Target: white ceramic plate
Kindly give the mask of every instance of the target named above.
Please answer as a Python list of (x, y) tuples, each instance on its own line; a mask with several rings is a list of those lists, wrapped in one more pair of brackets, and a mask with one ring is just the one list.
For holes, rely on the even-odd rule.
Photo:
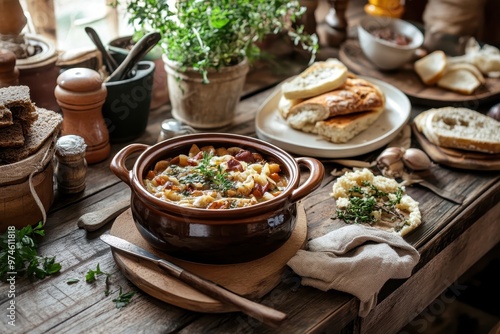
[(408, 121), (410, 117), (411, 105), (409, 100), (405, 94), (395, 87), (377, 79), (358, 76), (379, 86), (386, 96), (386, 110), (373, 125), (346, 143), (338, 144), (332, 143), (322, 138), (318, 135), (302, 132), (289, 127), (278, 111), (278, 105), (281, 95), (281, 87), (277, 87), (276, 91), (265, 101), (259, 109), (256, 116), (256, 133), (258, 137), (294, 154), (322, 158), (342, 158), (353, 157), (368, 153), (382, 147), (394, 139), (402, 128)]

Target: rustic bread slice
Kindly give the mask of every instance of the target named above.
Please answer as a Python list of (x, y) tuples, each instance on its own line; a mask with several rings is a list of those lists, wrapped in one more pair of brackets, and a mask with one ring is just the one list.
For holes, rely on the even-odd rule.
[(13, 123), (13, 117), (11, 112), (9, 109), (2, 105), (0, 105), (0, 128), (12, 125)]
[(8, 148), (0, 149), (0, 161), (7, 163), (13, 163), (21, 160), (36, 152), (52, 135), (57, 135), (60, 130), (63, 118), (59, 113), (42, 108), (36, 108), (37, 119), (30, 130), (29, 134), (25, 138), (25, 142), (23, 146), (19, 148)]
[(437, 50), (414, 62), (414, 69), (424, 84), (428, 85), (432, 85), (436, 84), (443, 75), (446, 69), (447, 65), (447, 58), (445, 53), (441, 50)]
[(484, 76), (480, 70), (475, 65), (468, 63), (450, 63), (448, 60), (448, 65), (446, 69), (446, 72), (461, 69), (470, 71), (480, 82), (481, 84), (485, 84), (486, 80)]
[(479, 112), (466, 108), (445, 107), (441, 108), (430, 109), (419, 114), (414, 120), (418, 130), (433, 144), (444, 147), (495, 154), (500, 152), (500, 122)]
[(282, 86), (282, 94), (288, 99), (303, 99), (308, 98), (336, 89), (344, 83), (347, 77), (347, 67), (337, 59), (331, 58), (325, 61), (315, 62), (305, 70), (289, 82), (285, 82)]
[(385, 96), (378, 86), (366, 80), (356, 77), (348, 77), (345, 82), (344, 85), (335, 90), (307, 99), (291, 108), (287, 118), (287, 123), (293, 128), (308, 132), (303, 128), (314, 128), (315, 123), (335, 116), (380, 108), (385, 106)]
[(21, 147), (24, 145), (25, 139), (23, 133), (22, 127), (19, 121), (15, 121), (13, 125), (5, 127), (0, 128), (0, 148), (12, 148)]
[(475, 90), (481, 86), (481, 82), (470, 70), (462, 68), (458, 68), (451, 70), (447, 70), (442, 77), (438, 80), (437, 85), (442, 88), (443, 88), (466, 95), (470, 95), (474, 93)]
[(372, 110), (345, 115), (336, 116), (323, 121), (316, 122), (315, 128), (318, 134), (330, 141), (334, 143), (343, 143), (347, 142), (369, 127), (371, 125), (381, 116), (385, 109), (383, 106)]
[(282, 94), (278, 103), (278, 112), (279, 110), (281, 116), (286, 120), (287, 119), (289, 114), (292, 107), (303, 101), (302, 99), (287, 99)]
[(37, 113), (35, 111), (35, 106), (30, 97), (30, 90), (28, 86), (21, 85), (19, 86), (11, 86), (0, 88), (0, 105), (3, 105), (10, 110), (14, 119), (20, 119), (23, 128), (23, 132), (25, 136), (28, 134), (30, 128), (37, 117)]

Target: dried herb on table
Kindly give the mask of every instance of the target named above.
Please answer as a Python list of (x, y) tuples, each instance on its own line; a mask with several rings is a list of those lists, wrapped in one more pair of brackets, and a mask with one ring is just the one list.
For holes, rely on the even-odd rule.
[(126, 293), (122, 293), (122, 289), (120, 286), (119, 291), (119, 296), (111, 301), (115, 302), (116, 308), (120, 309), (126, 306), (130, 303), (131, 299), (135, 293), (136, 292), (132, 291)]
[(37, 226), (33, 227), (29, 225), (19, 230), (11, 226), (0, 237), (0, 279), (4, 281), (11, 276), (25, 276), (31, 279), (35, 278), (42, 279), (47, 276), (57, 274), (61, 269), (61, 265), (55, 261), (56, 257), (47, 257), (38, 255), (38, 247), (37, 238), (45, 235), (41, 221)]

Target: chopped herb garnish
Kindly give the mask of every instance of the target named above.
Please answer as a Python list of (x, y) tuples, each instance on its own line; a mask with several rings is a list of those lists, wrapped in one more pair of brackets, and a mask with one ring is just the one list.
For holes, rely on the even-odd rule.
[(399, 187), (394, 194), (396, 198), (391, 200), (388, 193), (380, 190), (375, 186), (366, 181), (362, 184), (365, 188), (356, 185), (349, 190), (349, 204), (343, 208), (337, 208), (335, 217), (342, 220), (347, 223), (366, 223), (371, 225), (377, 221), (376, 216), (372, 213), (375, 211), (380, 211), (390, 217), (386, 218), (391, 221), (397, 220), (402, 222), (402, 226), (407, 223), (405, 217), (396, 209), (396, 205), (400, 203), (404, 191)]
[(129, 304), (132, 298), (135, 294), (135, 292), (134, 291), (130, 291), (126, 293), (122, 293), (122, 289), (120, 286), (119, 290), (119, 294), (118, 297), (112, 300), (115, 303), (116, 307), (116, 308), (121, 309)]
[(71, 278), (69, 279), (65, 282), (69, 285), (78, 283), (80, 280), (76, 278)]

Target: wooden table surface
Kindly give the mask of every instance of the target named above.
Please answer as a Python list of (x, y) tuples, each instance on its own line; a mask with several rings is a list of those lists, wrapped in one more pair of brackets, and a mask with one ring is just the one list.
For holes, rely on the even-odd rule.
[[(60, 274), (40, 280), (20, 279), (16, 281), (16, 328), (9, 327), (4, 316), (0, 323), (0, 332), (33, 333), (208, 333), (275, 333), (337, 332), (346, 327), (351, 331), (388, 333), (396, 331), (410, 321), (500, 240), (498, 225), (500, 190), (499, 173), (453, 169), (440, 166), (433, 170), (435, 183), (447, 190), (466, 195), (463, 205), (453, 204), (418, 186), (407, 187), (407, 192), (420, 203), (424, 224), (406, 238), (421, 253), (421, 259), (410, 278), (405, 280), (391, 280), (382, 289), (376, 309), (363, 319), (357, 319), (358, 301), (351, 295), (335, 291), (323, 292), (313, 288), (301, 286), (299, 278), (287, 269), (280, 284), (259, 301), (288, 314), (288, 319), (277, 329), (273, 329), (241, 313), (206, 314), (184, 310), (153, 298), (129, 282), (115, 264), (109, 246), (98, 238), (110, 229), (111, 223), (91, 233), (77, 227), (80, 215), (100, 209), (130, 196), (130, 189), (109, 170), (110, 158), (128, 143), (112, 144), (112, 153), (106, 161), (88, 167), (87, 187), (81, 194), (66, 196), (57, 193), (45, 226), (46, 234), (41, 243), (40, 250), (43, 255), (56, 255), (56, 260), (63, 266)], [(260, 105), (273, 91), (276, 84), (303, 69), (306, 63), (303, 58), (298, 58), (254, 69), (249, 75), (244, 97), (239, 105), (234, 123), (227, 132), (255, 136), (254, 116)], [(309, 238), (317, 237), (335, 228), (330, 218), (334, 210), (333, 201), (329, 194), (334, 178), (330, 172), (339, 165), (325, 163), (326, 172), (322, 187), (302, 200), (307, 214)], [(156, 142), (162, 120), (171, 116), (169, 106), (151, 112), (147, 131), (135, 141), (151, 145)], [(104, 284), (86, 284), (83, 279), (88, 270), (95, 269), (98, 263), (102, 271), (111, 273), (113, 295), (104, 295)], [(112, 301), (119, 285), (126, 291), (137, 291), (130, 304), (121, 310), (117, 309)], [(9, 304), (7, 284), (0, 285), (0, 308), (5, 311)], [(381, 150), (355, 158), (372, 161)], [(78, 284), (68, 285), (67, 280), (75, 277), (81, 280)], [(414, 105), (412, 112), (413, 116), (423, 109)]]

